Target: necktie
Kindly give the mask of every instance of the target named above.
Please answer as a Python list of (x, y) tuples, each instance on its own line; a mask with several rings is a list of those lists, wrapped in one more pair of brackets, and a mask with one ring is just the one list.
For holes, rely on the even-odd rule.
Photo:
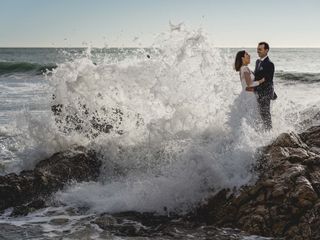
[(260, 67), (262, 62), (259, 58), (257, 61), (257, 69), (258, 71)]

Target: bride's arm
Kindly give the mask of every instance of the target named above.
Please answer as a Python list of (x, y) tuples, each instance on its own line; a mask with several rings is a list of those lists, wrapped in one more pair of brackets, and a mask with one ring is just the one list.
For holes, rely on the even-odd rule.
[(250, 74), (251, 76), (250, 72), (244, 72), (244, 76), (246, 83), (248, 87), (254, 87), (259, 85), (265, 81), (265, 79), (264, 78), (258, 81), (254, 81), (252, 80)]

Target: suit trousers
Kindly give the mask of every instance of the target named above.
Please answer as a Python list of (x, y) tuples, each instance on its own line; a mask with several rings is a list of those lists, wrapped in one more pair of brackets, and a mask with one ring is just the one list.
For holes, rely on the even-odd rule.
[(263, 126), (265, 130), (271, 130), (272, 128), (272, 123), (270, 109), (271, 100), (269, 96), (258, 96), (258, 104), (260, 113), (262, 120)]

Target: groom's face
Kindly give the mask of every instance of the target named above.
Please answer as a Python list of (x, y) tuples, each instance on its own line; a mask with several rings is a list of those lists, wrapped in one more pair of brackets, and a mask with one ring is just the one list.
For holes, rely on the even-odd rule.
[(268, 52), (268, 49), (265, 49), (265, 45), (263, 44), (259, 45), (258, 44), (257, 50), (258, 56), (261, 58), (265, 58), (263, 57), (267, 56)]

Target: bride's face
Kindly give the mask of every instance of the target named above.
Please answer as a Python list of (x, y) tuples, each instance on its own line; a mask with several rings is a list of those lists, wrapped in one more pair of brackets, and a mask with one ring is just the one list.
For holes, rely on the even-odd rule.
[(248, 65), (250, 62), (250, 55), (246, 52), (245, 51), (244, 58), (243, 56), (242, 61), (243, 65)]

